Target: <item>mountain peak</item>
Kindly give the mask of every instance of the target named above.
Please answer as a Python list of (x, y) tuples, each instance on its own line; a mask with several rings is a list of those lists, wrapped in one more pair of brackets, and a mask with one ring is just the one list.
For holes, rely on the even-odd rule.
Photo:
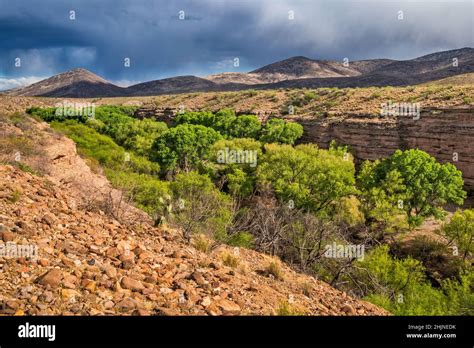
[(282, 61), (314, 61), (313, 59), (303, 56), (293, 56), (289, 58)]
[(52, 77), (50, 78), (54, 78), (58, 80), (61, 79), (67, 79), (71, 78), (75, 80), (75, 81), (84, 80), (90, 82), (110, 83), (108, 81), (88, 70), (84, 68), (80, 68), (75, 68), (59, 74)]
[(355, 76), (361, 74), (357, 71), (343, 66), (340, 62), (325, 60), (317, 60), (308, 58), (304, 56), (294, 56), (287, 59), (270, 64), (253, 71), (250, 73), (263, 75), (264, 79), (270, 82), (275, 81), (287, 80), (303, 78), (316, 78), (339, 77)]
[(125, 89), (114, 85), (101, 77), (83, 68), (74, 68), (33, 84), (26, 87), (10, 91), (9, 94), (13, 95), (34, 96), (76, 97), (80, 97), (115, 96), (123, 94)]

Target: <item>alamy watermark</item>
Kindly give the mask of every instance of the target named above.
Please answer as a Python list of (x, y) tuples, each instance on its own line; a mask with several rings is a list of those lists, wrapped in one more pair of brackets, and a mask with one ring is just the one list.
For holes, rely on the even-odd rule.
[(337, 244), (334, 242), (325, 246), (325, 251), (323, 255), (329, 258), (355, 258), (361, 261), (364, 259), (365, 250), (365, 246), (361, 244), (357, 245), (349, 244), (350, 245)]
[(248, 164), (252, 167), (256, 167), (257, 163), (257, 157), (258, 155), (257, 150), (232, 150), (227, 147), (217, 151), (217, 162), (221, 164)]
[(27, 244), (22, 245), (12, 242), (8, 242), (0, 245), (0, 257), (9, 258), (25, 258), (35, 260), (38, 258), (38, 249), (37, 245)]
[(421, 105), (420, 103), (404, 103), (406, 102), (398, 103), (393, 103), (390, 101), (387, 103), (382, 103), (381, 106), (380, 115), (384, 117), (389, 116), (411, 116), (415, 120), (420, 119)]
[(56, 103), (55, 106), (56, 107), (55, 114), (57, 116), (73, 117), (78, 116), (83, 116), (91, 118), (95, 117), (95, 103), (80, 103), (76, 102), (62, 101), (63, 102)]

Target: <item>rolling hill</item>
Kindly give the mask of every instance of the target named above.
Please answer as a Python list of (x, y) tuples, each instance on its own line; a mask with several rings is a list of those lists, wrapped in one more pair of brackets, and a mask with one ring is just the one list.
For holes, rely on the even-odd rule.
[(94, 97), (104, 97), (122, 95), (126, 94), (126, 89), (117, 86), (113, 84), (85, 69), (77, 68), (72, 70), (59, 74), (25, 87), (8, 91), (7, 94), (15, 96), (35, 96), (58, 97), (77, 97), (81, 98)]
[(248, 73), (226, 72), (208, 76), (204, 78), (193, 76), (180, 76), (140, 83), (126, 88), (119, 87), (84, 69), (75, 69), (59, 74), (26, 87), (7, 91), (6, 95), (23, 96), (72, 97), (149, 96), (153, 95), (211, 91), (232, 91), (252, 88), (257, 89), (338, 87), (403, 86), (420, 84), (474, 72), (474, 48), (463, 48), (454, 50), (433, 53), (413, 59), (400, 61), (387, 59), (364, 60), (351, 62), (346, 66), (341, 62), (325, 60), (316, 60), (301, 56), (293, 57), (264, 66)]

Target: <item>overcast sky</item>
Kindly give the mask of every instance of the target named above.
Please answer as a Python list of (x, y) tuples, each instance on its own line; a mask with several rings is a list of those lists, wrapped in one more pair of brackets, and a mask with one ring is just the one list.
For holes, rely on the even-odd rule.
[[(125, 85), (137, 82), (179, 75), (194, 75), (201, 76), (226, 71), (246, 72), (267, 64), (293, 56), (304, 56), (317, 59), (341, 60), (346, 57), (350, 60), (377, 58), (408, 59), (432, 52), (474, 46), (473, 32), (474, 0), (404, 0), (400, 1), (378, 0), (373, 1), (355, 0), (148, 0), (0, 0), (0, 90), (26, 84), (77, 67), (84, 67), (114, 82)], [(21, 58), (21, 67), (15, 67), (15, 58)], [(130, 67), (124, 67), (124, 58), (130, 58)], [(234, 67), (234, 58), (239, 58), (240, 66)], [(71, 19), (71, 11), (75, 11), (75, 19)], [(184, 19), (180, 19), (180, 11), (184, 11)], [(398, 19), (402, 10), (403, 20)]]

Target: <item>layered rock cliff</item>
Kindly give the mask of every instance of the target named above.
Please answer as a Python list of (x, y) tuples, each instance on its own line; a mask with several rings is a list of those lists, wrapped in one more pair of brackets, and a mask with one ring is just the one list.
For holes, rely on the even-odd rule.
[(332, 140), (348, 146), (356, 158), (360, 160), (372, 160), (388, 156), (398, 149), (418, 148), (427, 152), (442, 162), (450, 162), (463, 172), (466, 188), (470, 191), (474, 190), (474, 108), (462, 107), (464, 108), (433, 108), (421, 110), (419, 119), (412, 116), (382, 117), (378, 115), (348, 115), (344, 117), (332, 118), (312, 118), (308, 117), (296, 118), (291, 119), (300, 123), (305, 127), (302, 142), (313, 142), (322, 147), (327, 147)]

